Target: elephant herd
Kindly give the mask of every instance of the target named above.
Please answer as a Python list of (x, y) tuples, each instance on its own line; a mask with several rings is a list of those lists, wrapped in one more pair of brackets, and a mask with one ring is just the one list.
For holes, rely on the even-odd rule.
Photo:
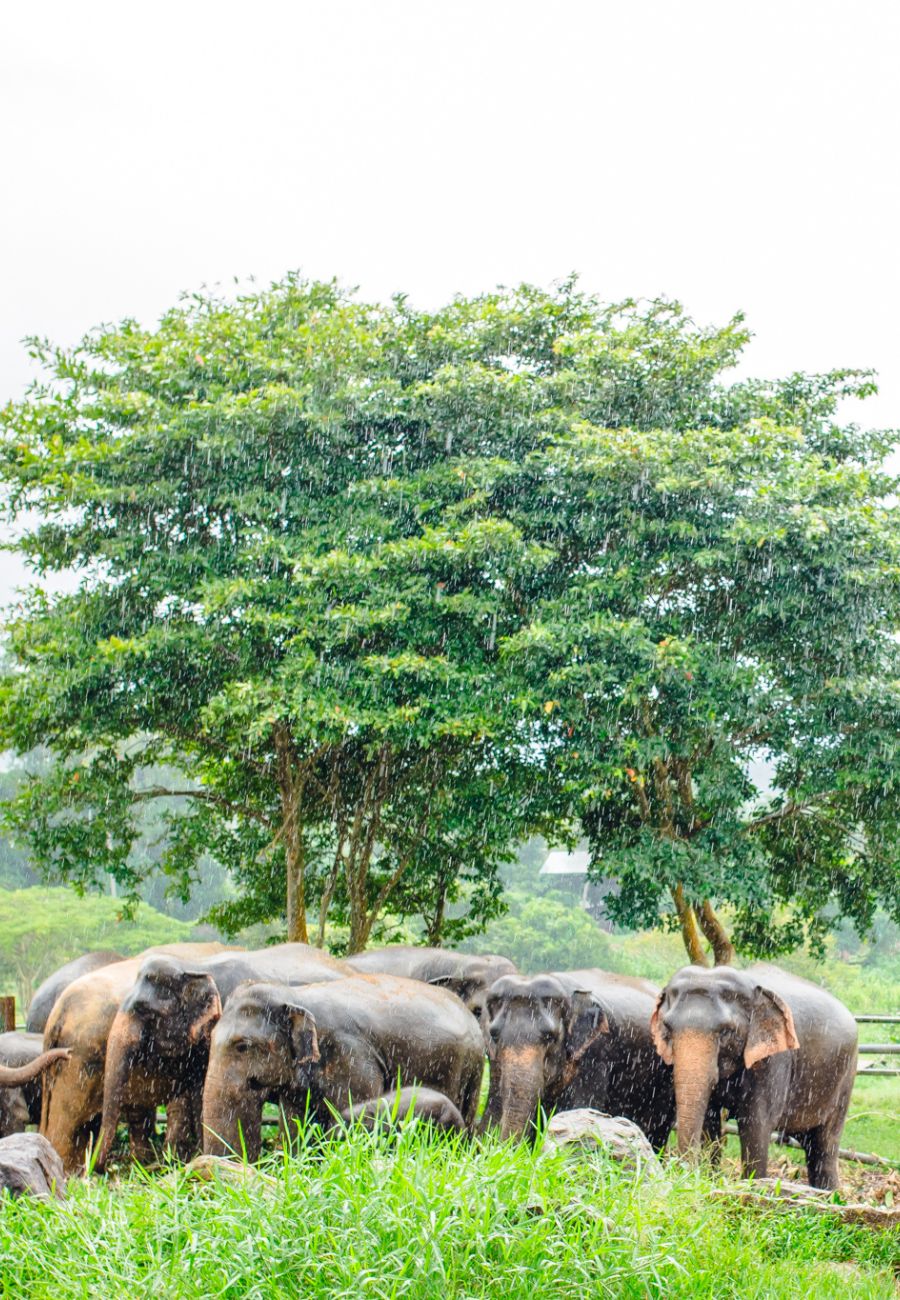
[[(689, 1155), (706, 1144), (714, 1158), (722, 1142), (724, 1111), (737, 1121), (744, 1173), (765, 1176), (771, 1134), (795, 1136), (806, 1151), (809, 1181), (820, 1188), (838, 1186), (838, 1148), (856, 1071), (857, 1028), (847, 1009), (823, 989), (771, 966), (683, 968), (661, 990), (648, 982), (593, 969), (524, 976), (504, 957), (395, 945), (339, 960), (310, 945), (291, 943), (251, 951), (214, 944), (174, 944), (126, 960), (111, 952), (87, 954), (58, 971), (37, 991), (24, 1032), (0, 1035), (0, 1137), (37, 1121), (70, 1173), (84, 1168), (89, 1150), (99, 1171), (106, 1168), (120, 1123), (127, 1126), (133, 1156), (144, 1163), (152, 1159), (158, 1106), (166, 1107), (166, 1145), (180, 1158), (237, 1151), (255, 1160), (260, 1152), (263, 1105), (275, 1101), (288, 1131), (296, 1117), (331, 1127), (342, 1117), (373, 1125), (380, 1114), (401, 1121), (411, 1113), (464, 1134), (495, 1127), (504, 1139), (530, 1135), (541, 1112), (588, 1107), (635, 1121), (659, 1150), (675, 1128), (679, 1153)], [(484, 1111), (477, 1119), (486, 1057), (491, 1083)]]

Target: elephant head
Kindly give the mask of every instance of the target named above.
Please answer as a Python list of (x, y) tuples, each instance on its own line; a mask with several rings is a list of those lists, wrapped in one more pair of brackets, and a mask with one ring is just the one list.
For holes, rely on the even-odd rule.
[(685, 1154), (699, 1149), (704, 1120), (715, 1086), (744, 1069), (752, 1069), (772, 1055), (799, 1047), (790, 1008), (779, 995), (761, 985), (753, 975), (725, 966), (708, 969), (690, 965), (677, 972), (660, 994), (651, 1018), (651, 1033), (658, 1053), (667, 1064), (673, 1065), (677, 1113), (678, 1152)]
[(486, 1009), (488, 992), (493, 984), (503, 976), (518, 974), (515, 965), (507, 958), (491, 954), (474, 956), (461, 965), (458, 971), (428, 979), (428, 984), (447, 988), (459, 997), (479, 1022), (486, 1035), (487, 1024)]
[(523, 1134), (534, 1123), (540, 1103), (551, 1105), (574, 1077), (584, 1052), (610, 1029), (607, 1016), (596, 995), (588, 990), (569, 990), (552, 974), (533, 977), (505, 976), (493, 984), (487, 995), (487, 1039), (491, 1070), (500, 1094), (491, 1109), (498, 1119), (502, 1138)]
[(269, 1098), (308, 1090), (320, 1058), (315, 1019), (299, 1000), (300, 991), (281, 985), (254, 983), (243, 985), (233, 993), (212, 1035), (209, 1063), (203, 1097), (204, 1151), (217, 1154), (244, 1149), (250, 1161), (259, 1158), (262, 1103)]
[(115, 1016), (107, 1041), (101, 1142), (97, 1159), (98, 1170), (103, 1168), (109, 1156), (132, 1071), (139, 1067), (144, 1074), (167, 1079), (171, 1085), (166, 1100), (194, 1077), (200, 1087), (208, 1056), (211, 1031), (221, 1014), (221, 1003), (213, 978), (202, 968), (166, 954), (147, 957), (140, 967), (133, 986)]

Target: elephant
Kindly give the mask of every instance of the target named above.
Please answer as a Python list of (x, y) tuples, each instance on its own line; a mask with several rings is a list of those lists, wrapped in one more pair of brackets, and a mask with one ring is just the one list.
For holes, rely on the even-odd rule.
[(41, 1102), (40, 1076), (53, 1062), (68, 1058), (68, 1049), (60, 1048), (44, 1053), (42, 1035), (18, 1031), (0, 1033), (0, 1138), (24, 1132), (28, 1123), (38, 1123)]
[(593, 969), (541, 974), (533, 977), (503, 976), (487, 993), (487, 1030), (491, 1085), (482, 1127), (498, 1126), (503, 1139), (532, 1132), (540, 1107), (546, 1111), (590, 1107), (637, 1122), (657, 1150), (668, 1140), (675, 1114), (671, 1069), (656, 1054), (650, 1030), (650, 1019), (659, 989), (648, 982)]
[(403, 1125), (413, 1119), (426, 1121), (438, 1129), (460, 1132), (467, 1132), (466, 1123), (457, 1106), (444, 1094), (429, 1088), (407, 1087), (371, 1099), (367, 1102), (351, 1104), (340, 1113), (341, 1120), (346, 1124), (359, 1123), (370, 1131), (379, 1126)]
[(727, 1110), (737, 1122), (744, 1176), (766, 1177), (770, 1137), (776, 1131), (798, 1139), (806, 1152), (810, 1185), (833, 1190), (839, 1186), (838, 1149), (856, 1073), (858, 1031), (853, 1017), (839, 1001), (818, 986), (763, 962), (742, 971), (726, 965), (713, 968), (687, 967), (677, 972), (658, 996), (650, 1027), (659, 1057), (674, 1068), (678, 1149), (683, 1154), (697, 1153), (703, 1135), (720, 1142), (722, 1110)]
[(102, 950), (87, 953), (65, 964), (46, 978), (35, 992), (28, 1009), (25, 1028), (27, 1032), (42, 1034), (45, 1029), (49, 1016), (58, 997), (74, 980), (87, 973), (126, 959), (122, 955), (112, 950)]
[(107, 1043), (100, 1145), (95, 1166), (99, 1173), (105, 1168), (115, 1138), (119, 1114), (137, 1109), (154, 1111), (159, 1104), (167, 1107), (166, 1146), (182, 1159), (187, 1159), (200, 1144), (200, 1112), (212, 1030), (233, 991), (244, 982), (264, 980), (293, 986), (344, 978), (349, 968), (319, 949), (303, 943), (291, 943), (245, 952), (225, 952), (196, 962), (158, 953), (145, 958), (113, 1021)]
[[(82, 1170), (89, 1143), (98, 1133), (102, 1113), (105, 1063), (108, 1036), (120, 1004), (133, 983), (145, 954), (84, 974), (65, 989), (52, 1008), (43, 1041), (47, 1048), (66, 1046), (72, 1050), (69, 1060), (54, 1065), (44, 1078), (40, 1130), (61, 1156), (67, 1173)], [(152, 1156), (151, 1138), (156, 1120), (153, 1110), (136, 1110), (128, 1116), (133, 1148), (146, 1163)], [(220, 943), (188, 943), (168, 945), (146, 951), (198, 959), (226, 950)]]
[(394, 975), (418, 980), (434, 985), (448, 988), (462, 998), (476, 1019), (482, 1020), (487, 991), (491, 984), (502, 976), (517, 974), (517, 968), (508, 958), (493, 954), (475, 955), (437, 948), (408, 945), (392, 945), (369, 950), (347, 957), (347, 964), (361, 973)]
[(484, 1047), (478, 1022), (453, 992), (400, 977), (353, 975), (341, 980), (294, 989), (283, 985), (259, 983), (242, 986), (231, 998), (213, 1032), (203, 1100), (204, 1151), (209, 1155), (244, 1149), (250, 1161), (259, 1157), (262, 1105), (267, 1100), (280, 1102), (287, 1122), (304, 1115), (328, 1128), (346, 1107), (378, 1098), (399, 1084), (420, 1084), (444, 1093), (459, 1110), (468, 1131), (472, 1129), (479, 1099)]

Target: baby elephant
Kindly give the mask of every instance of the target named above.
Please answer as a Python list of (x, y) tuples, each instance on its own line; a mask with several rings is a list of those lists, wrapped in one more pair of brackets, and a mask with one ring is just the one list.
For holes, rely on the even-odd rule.
[(360, 1123), (371, 1132), (376, 1126), (385, 1127), (404, 1124), (411, 1119), (426, 1121), (437, 1128), (448, 1131), (467, 1132), (467, 1126), (459, 1109), (445, 1094), (429, 1088), (406, 1087), (399, 1090), (395, 1090), (362, 1103), (350, 1105), (340, 1112), (341, 1118), (345, 1123)]
[(830, 1190), (838, 1187), (838, 1149), (855, 1077), (858, 1029), (848, 1009), (821, 988), (769, 965), (759, 964), (741, 972), (727, 965), (709, 969), (690, 966), (677, 972), (659, 996), (651, 1021), (651, 1033), (662, 1060), (674, 1067), (678, 1150), (685, 1155), (699, 1149), (702, 1135), (717, 1141), (721, 1134), (721, 1112), (726, 1109), (738, 1123), (744, 1176), (766, 1177), (769, 1142), (773, 1131), (798, 1139), (806, 1152), (810, 1184)]

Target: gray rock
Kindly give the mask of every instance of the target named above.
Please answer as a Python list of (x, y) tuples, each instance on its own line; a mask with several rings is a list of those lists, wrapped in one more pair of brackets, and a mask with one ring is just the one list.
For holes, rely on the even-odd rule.
[(661, 1165), (643, 1131), (633, 1122), (622, 1117), (612, 1117), (590, 1108), (580, 1108), (556, 1113), (548, 1122), (542, 1150), (549, 1153), (571, 1146), (576, 1153), (601, 1152), (631, 1169), (652, 1177), (662, 1174)]
[(39, 1197), (65, 1197), (66, 1180), (61, 1159), (49, 1141), (38, 1133), (20, 1133), (0, 1139), (0, 1190), (6, 1189), (15, 1197), (26, 1192)]

